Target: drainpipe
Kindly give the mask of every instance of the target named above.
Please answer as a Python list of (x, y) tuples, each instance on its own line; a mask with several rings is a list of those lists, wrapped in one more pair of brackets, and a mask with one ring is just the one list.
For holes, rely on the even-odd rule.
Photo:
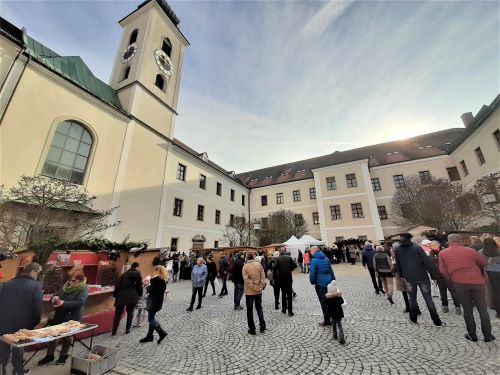
[[(5, 106), (5, 108), (1, 109), (0, 123), (0, 127), (6, 112), (15, 93), (27, 65), (31, 59), (31, 55), (28, 55), (28, 58), (22, 69), (22, 70), (9, 97)], [(9, 79), (13, 69), (22, 54), (26, 51), (26, 47), (23, 47), (19, 52), (10, 68), (5, 80), (2, 85), (1, 90), (0, 88), (0, 93), (3, 92), (4, 87)], [(26, 37), (26, 29), (24, 28), (22, 29), (23, 37), (23, 42), (26, 46), (27, 35)]]

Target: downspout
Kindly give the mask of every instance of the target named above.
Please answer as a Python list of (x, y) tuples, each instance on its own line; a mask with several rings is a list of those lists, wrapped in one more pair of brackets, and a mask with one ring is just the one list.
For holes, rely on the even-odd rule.
[[(20, 81), (28, 63), (29, 63), (31, 59), (31, 55), (28, 55), (28, 58), (23, 68), (8, 100), (2, 112), (0, 119), (0, 127), (3, 122), (3, 119), (9, 107), (11, 101), (14, 96)], [(22, 28), (23, 41), (24, 47), (20, 51), (17, 56), (10, 68), (5, 80), (1, 87), (0, 92), (1, 93), (16, 63), (20, 57), (20, 55), (26, 51), (26, 45), (27, 37), (26, 28)]]

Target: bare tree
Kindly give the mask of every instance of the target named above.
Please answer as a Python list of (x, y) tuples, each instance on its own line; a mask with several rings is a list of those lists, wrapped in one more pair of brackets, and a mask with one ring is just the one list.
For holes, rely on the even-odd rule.
[(238, 216), (234, 217), (232, 221), (225, 225), (225, 230), (223, 235), (223, 239), (227, 242), (229, 246), (247, 246), (251, 245), (254, 235), (253, 226), (250, 221), (247, 221), (244, 215), (239, 217)]
[(431, 177), (423, 180), (417, 175), (405, 177), (405, 185), (397, 189), (392, 199), (393, 220), (399, 227), (403, 228), (418, 225), (427, 225), (443, 231), (468, 229), (473, 221), (477, 210), (477, 200), (474, 194), (465, 190), (462, 184), (449, 181), (448, 179)]
[(293, 235), (300, 237), (308, 232), (307, 224), (301, 215), (288, 210), (278, 210), (280, 211), (275, 211), (268, 215), (268, 217), (261, 220), (260, 230), (256, 231), (256, 235), (260, 246), (268, 245), (274, 243), (281, 243), (286, 241)]
[(478, 217), (480, 220), (489, 219), (493, 220), (493, 224), (498, 232), (500, 229), (500, 173), (496, 172), (485, 176), (477, 180), (473, 187), (473, 191), (480, 205), (480, 209), (478, 213)]
[(96, 196), (90, 196), (83, 187), (65, 181), (38, 176), (32, 177), (22, 176), (17, 186), (6, 191), (1, 188), (0, 199), (0, 245), (11, 252), (21, 246), (26, 246), (34, 250), (40, 263), (44, 264), (50, 254), (61, 242), (79, 239), (87, 239), (95, 236), (102, 235), (103, 231), (120, 223), (107, 224), (107, 219), (116, 208), (105, 210), (97, 210), (92, 208)]

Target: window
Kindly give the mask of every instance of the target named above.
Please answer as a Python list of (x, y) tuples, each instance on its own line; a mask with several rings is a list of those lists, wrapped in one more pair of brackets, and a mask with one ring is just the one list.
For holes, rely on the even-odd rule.
[(176, 216), (180, 217), (182, 216), (182, 212), (183, 200), (181, 199), (175, 198), (174, 203), (173, 215)]
[(122, 80), (124, 80), (128, 78), (129, 76), (130, 70), (130, 66), (129, 66), (127, 67), (126, 67), (124, 71)]
[(157, 74), (155, 80), (155, 84), (159, 89), (163, 91), (164, 85), (164, 81), (163, 77), (159, 74)]
[(354, 173), (352, 174), (348, 174), (346, 175), (346, 179), (347, 187), (350, 188), (357, 187), (357, 180), (355, 175)]
[(200, 174), (199, 181), (199, 187), (202, 189), (206, 190), (206, 177), (207, 176)]
[(279, 204), (283, 204), (284, 202), (284, 197), (283, 193), (276, 193), (276, 203)]
[(186, 166), (183, 165), (179, 163), (178, 165), (176, 177), (178, 180), (185, 181), (186, 171)]
[(396, 189), (397, 188), (405, 187), (405, 183), (403, 175), (394, 175), (393, 178), (395, 185)]
[(134, 29), (136, 30), (133, 30), (130, 36), (129, 43), (129, 45), (135, 43), (137, 40), (138, 33), (138, 29)]
[(41, 174), (45, 176), (67, 181), (76, 184), (83, 184), (84, 176), (93, 142), (91, 134), (80, 124), (72, 121), (64, 121), (58, 125), (54, 134)]
[(167, 38), (163, 40), (162, 46), (162, 50), (170, 57), (171, 57), (172, 46), (170, 40)]
[(243, 206), (245, 206), (245, 195), (242, 195), (241, 200)]
[(352, 214), (353, 218), (363, 218), (364, 216), (364, 215), (361, 203), (353, 203), (355, 204), (351, 204), (351, 206)]
[(496, 129), (494, 133), (492, 133), (493, 136), (495, 140), (497, 148), (500, 149), (500, 130)]
[(379, 178), (373, 178), (371, 179), (372, 187), (373, 191), (379, 191), (381, 190), (381, 186), (380, 183)]
[(214, 248), (218, 248), (219, 246), (219, 242), (220, 241), (216, 240), (214, 242)]
[(451, 168), (447, 168), (448, 175), (450, 180), (453, 181), (458, 181), (461, 179), (457, 168), (455, 167), (449, 167)]
[(173, 251), (177, 250), (178, 242), (178, 238), (171, 238), (170, 249), (172, 251)]
[(202, 205), (198, 205), (197, 218), (198, 221), (203, 221), (204, 219), (204, 206)]
[(217, 181), (216, 188), (216, 194), (219, 196), (223, 195), (222, 194), (222, 184), (218, 182)]
[(335, 242), (340, 242), (344, 240), (344, 237), (342, 236), (336, 236), (335, 238)]
[(332, 191), (330, 190), (335, 190), (337, 189), (335, 177), (327, 177), (326, 180), (326, 186), (327, 190)]
[(419, 173), (420, 181), (425, 184), (431, 182), (431, 176), (429, 171), (419, 171)]
[(303, 215), (301, 214), (295, 214), (294, 217), (294, 221), (296, 226), (302, 226), (304, 224)]
[(294, 190), (293, 193), (293, 201), (296, 202), (301, 201), (300, 190)]
[(262, 197), (261, 195), (261, 206), (267, 206), (268, 202), (267, 199), (267, 195), (263, 195)]
[(485, 159), (481, 149), (480, 147), (477, 147), (475, 150), (476, 155), (478, 159), (480, 165), (484, 164), (485, 163)]
[(460, 163), (462, 169), (465, 177), (466, 176), (469, 174), (467, 167), (467, 166), (464, 160), (463, 159)]
[(332, 205), (334, 206), (330, 206), (330, 212), (332, 221), (333, 220), (341, 220), (342, 218), (341, 214), (340, 205)]
[(309, 189), (310, 197), (310, 199), (316, 199), (316, 191), (314, 187), (313, 187)]
[(230, 214), (230, 225), (231, 227), (234, 226), (234, 220), (235, 216), (234, 214)]
[(368, 239), (366, 235), (359, 235), (358, 238), (358, 240), (365, 241), (369, 240)]
[(234, 202), (235, 200), (235, 191), (236, 190), (232, 189), (230, 191), (230, 200)]
[(219, 210), (215, 210), (215, 224), (220, 224), (221, 218), (221, 211)]
[(312, 213), (313, 221), (313, 225), (318, 225), (319, 223), (319, 214), (318, 212), (314, 212)]
[(377, 207), (379, 215), (379, 216), (381, 220), (385, 220), (388, 219), (387, 211), (385, 206), (379, 206)]

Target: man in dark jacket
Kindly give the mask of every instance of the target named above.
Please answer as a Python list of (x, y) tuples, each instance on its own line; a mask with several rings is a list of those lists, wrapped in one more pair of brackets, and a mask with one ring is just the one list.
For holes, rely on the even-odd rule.
[[(21, 329), (34, 329), (40, 322), (42, 310), (42, 291), (41, 286), (36, 280), (42, 268), (38, 263), (32, 262), (23, 268), (21, 275), (6, 283), (0, 288), (0, 335), (14, 333)], [(18, 375), (25, 375), (23, 363), (23, 349), (19, 348), (12, 348), (12, 356), (13, 374)], [(11, 349), (9, 345), (0, 340), (0, 374), (6, 374), (6, 367), (10, 357)]]
[(431, 294), (431, 285), (428, 273), (430, 269), (427, 256), (422, 248), (411, 241), (412, 235), (409, 233), (404, 233), (401, 236), (400, 246), (395, 249), (395, 256), (397, 271), (401, 277), (405, 279), (408, 288), (410, 311), (410, 319), (413, 323), (417, 323), (418, 306), (417, 303), (417, 287), (419, 287), (433, 321), (436, 326), (440, 326), (443, 324), (436, 310)]
[(276, 265), (277, 275), (282, 295), (282, 313), (286, 314), (288, 309), (288, 316), (294, 316), (292, 304), (293, 294), (293, 286), (292, 288), (293, 281), (292, 272), (297, 266), (291, 257), (291, 256), (285, 254), (286, 250), (284, 247), (279, 247), (279, 255), (276, 261)]
[(142, 276), (138, 269), (139, 263), (135, 262), (131, 264), (131, 268), (122, 274), (119, 278), (115, 286), (114, 296), (115, 298), (115, 312), (113, 324), (112, 335), (116, 335), (117, 330), (124, 310), (126, 309), (127, 314), (126, 329), (126, 334), (128, 334), (132, 325), (134, 310), (141, 295), (142, 297), (143, 291)]
[(243, 258), (243, 254), (237, 253), (234, 259), (232, 266), (232, 280), (234, 284), (234, 310), (243, 310), (243, 308), (240, 304), (241, 299), (244, 293), (244, 282), (242, 272), (243, 267), (245, 263)]
[(323, 252), (316, 246), (312, 246), (310, 250), (311, 257), (309, 279), (310, 277), (310, 283), (315, 286), (315, 288), (322, 310), (324, 318), (323, 322), (318, 323), (321, 326), (328, 326), (332, 324), (326, 301), (327, 286), (335, 277), (330, 262)]
[(373, 261), (373, 257), (375, 256), (375, 251), (371, 243), (367, 241), (363, 250), (362, 259), (362, 263), (363, 267), (368, 268), (368, 269), (376, 294), (380, 294), (381, 291), (384, 295), (386, 293), (383, 289), (382, 282), (379, 277), (377, 283)]
[(229, 268), (229, 262), (228, 258), (225, 254), (219, 262), (219, 272), (222, 279), (222, 288), (219, 297), (222, 298), (223, 296), (228, 294), (227, 287), (227, 279)]
[(207, 276), (204, 287), (203, 298), (204, 296), (205, 298), (208, 287), (209, 281), (210, 283), (213, 291), (212, 295), (216, 295), (215, 285), (214, 282), (217, 276), (217, 271), (216, 264), (214, 261), (212, 256), (209, 256), (207, 260), (206, 267), (207, 265)]

